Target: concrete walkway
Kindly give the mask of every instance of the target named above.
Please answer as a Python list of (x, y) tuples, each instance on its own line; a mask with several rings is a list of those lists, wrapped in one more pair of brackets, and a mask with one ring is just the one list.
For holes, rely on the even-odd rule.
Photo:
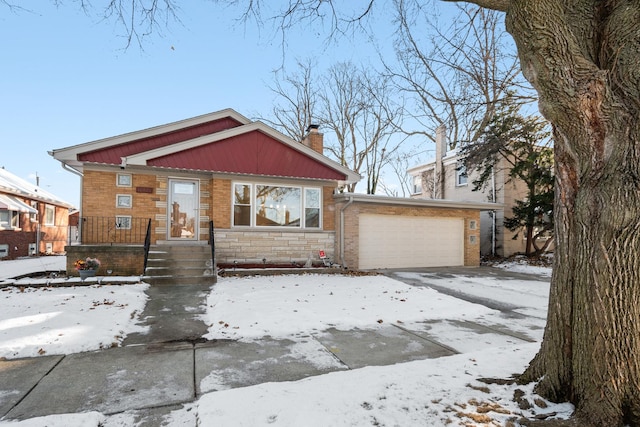
[[(377, 330), (328, 331), (291, 340), (274, 340), (267, 337), (258, 342), (208, 341), (201, 338), (208, 330), (200, 318), (210, 286), (183, 286), (153, 286), (148, 289), (149, 300), (142, 317), (151, 328), (148, 334), (132, 334), (125, 339), (122, 347), (84, 353), (23, 359), (0, 360), (0, 420), (19, 420), (51, 414), (98, 411), (108, 415), (133, 410), (141, 426), (161, 426), (162, 416), (186, 403), (196, 400), (201, 394), (267, 382), (291, 381), (335, 371), (378, 365), (385, 365), (457, 354), (456, 350), (442, 342), (437, 333), (441, 322), (433, 322), (418, 332), (399, 325), (388, 324)], [(515, 344), (535, 341), (545, 321), (533, 319), (531, 334), (511, 330), (506, 322), (500, 325), (481, 325), (470, 322), (447, 323), (447, 330), (454, 328), (481, 334), (486, 345), (498, 345), (506, 340)], [(317, 356), (310, 360), (300, 356), (296, 349), (300, 344), (317, 348)], [(419, 286), (428, 286), (428, 283), (412, 283)], [(394, 272), (385, 272), (393, 277)]]

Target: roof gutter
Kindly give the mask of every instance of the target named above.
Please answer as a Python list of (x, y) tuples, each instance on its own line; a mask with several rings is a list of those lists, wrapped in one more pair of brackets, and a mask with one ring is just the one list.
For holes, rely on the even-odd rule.
[(341, 264), (342, 268), (345, 268), (345, 262), (344, 247), (345, 247), (344, 240), (345, 242), (344, 235), (344, 227), (345, 229), (344, 220), (344, 212), (354, 201), (353, 196), (350, 196), (348, 202), (341, 208), (340, 213), (340, 254)]
[(62, 162), (61, 161), (61, 165), (63, 169), (77, 175), (82, 178), (83, 176), (83, 174), (75, 169), (67, 165), (66, 163)]
[[(67, 165), (66, 163), (62, 162), (61, 163), (63, 169), (72, 173), (80, 177), (81, 183), (80, 193), (79, 198), (79, 202), (80, 206), (77, 207), (81, 218), (82, 216), (82, 187), (83, 173), (80, 172)], [(79, 225), (80, 229), (80, 233), (82, 232), (81, 227), (82, 229), (82, 225), (80, 221)]]

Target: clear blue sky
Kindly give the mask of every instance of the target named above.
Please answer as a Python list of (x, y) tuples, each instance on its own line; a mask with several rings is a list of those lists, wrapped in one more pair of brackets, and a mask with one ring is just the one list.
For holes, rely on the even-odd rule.
[[(133, 131), (231, 107), (249, 118), (269, 115), (275, 97), (268, 87), (273, 84), (273, 71), (284, 64), (291, 73), (294, 60), (314, 56), (322, 69), (340, 61), (351, 60), (357, 64), (376, 61), (376, 49), (363, 37), (339, 39), (337, 44), (326, 46), (326, 37), (319, 25), (303, 25), (288, 32), (284, 57), (280, 38), (269, 27), (259, 30), (236, 21), (239, 15), (237, 9), (228, 9), (204, 0), (184, 2), (180, 14), (181, 23), (172, 23), (168, 29), (147, 39), (142, 50), (135, 44), (125, 50), (121, 30), (114, 21), (99, 22), (95, 16), (86, 16), (72, 1), (57, 9), (46, 0), (34, 4), (32, 11), (13, 12), (0, 4), (0, 36), (2, 40), (2, 67), (0, 117), (0, 166), (20, 177), (34, 183), (38, 174), (42, 188), (79, 207), (79, 178), (61, 167), (60, 163), (48, 155), (48, 151)], [(378, 30), (383, 48), (391, 49), (390, 25)]]

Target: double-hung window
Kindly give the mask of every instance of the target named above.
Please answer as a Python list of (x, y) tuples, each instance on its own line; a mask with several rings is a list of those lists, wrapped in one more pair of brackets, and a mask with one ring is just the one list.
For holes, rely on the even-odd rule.
[(233, 224), (236, 226), (251, 226), (251, 214), (252, 186), (249, 184), (234, 184), (234, 203), (233, 207), (234, 211), (233, 216)]
[(306, 228), (321, 228), (321, 208), (322, 204), (320, 188), (295, 186), (283, 186), (260, 184), (235, 183), (233, 187), (233, 226), (270, 227)]
[(45, 208), (45, 220), (44, 222), (45, 226), (54, 226), (55, 224), (55, 206), (51, 205), (46, 205)]
[(456, 169), (456, 185), (458, 186), (467, 185), (468, 180), (466, 167), (462, 162), (458, 162)]

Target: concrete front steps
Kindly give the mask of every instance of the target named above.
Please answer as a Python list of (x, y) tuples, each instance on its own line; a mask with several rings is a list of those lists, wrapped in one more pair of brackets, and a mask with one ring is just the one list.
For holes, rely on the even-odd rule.
[(211, 247), (206, 244), (189, 244), (180, 242), (179, 244), (159, 244), (151, 246), (148, 257), (147, 266), (143, 280), (152, 285), (167, 285), (214, 284), (217, 279), (215, 266), (212, 260)]

